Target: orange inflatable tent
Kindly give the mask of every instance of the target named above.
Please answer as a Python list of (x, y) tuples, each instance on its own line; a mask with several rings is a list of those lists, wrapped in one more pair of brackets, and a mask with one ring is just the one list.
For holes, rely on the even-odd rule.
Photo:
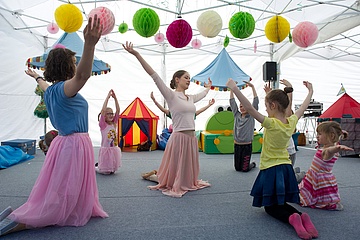
[(137, 97), (121, 114), (119, 119), (118, 130), (118, 139), (120, 140), (119, 145), (122, 149), (125, 147), (131, 147), (136, 146), (142, 142), (147, 141), (152, 141), (151, 150), (156, 150), (157, 125), (159, 117), (156, 115)]

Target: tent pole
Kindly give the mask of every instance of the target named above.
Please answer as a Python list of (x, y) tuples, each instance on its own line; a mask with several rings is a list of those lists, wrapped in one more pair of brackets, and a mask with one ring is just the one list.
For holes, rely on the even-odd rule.
[[(45, 53), (48, 47), (48, 37), (46, 36), (44, 36), (44, 53)], [(45, 136), (47, 131), (47, 127), (46, 120), (48, 118), (44, 118), (44, 136)]]
[(44, 135), (45, 137), (47, 127), (46, 120), (48, 118), (44, 118)]
[[(167, 84), (166, 75), (166, 43), (163, 43), (162, 46), (162, 53), (161, 70), (161, 74), (162, 78), (165, 83), (165, 85)], [(163, 129), (167, 128), (167, 117), (165, 113), (163, 113)], [(167, 104), (164, 97), (162, 97), (163, 101), (163, 104), (162, 104), (165, 109), (167, 108)]]

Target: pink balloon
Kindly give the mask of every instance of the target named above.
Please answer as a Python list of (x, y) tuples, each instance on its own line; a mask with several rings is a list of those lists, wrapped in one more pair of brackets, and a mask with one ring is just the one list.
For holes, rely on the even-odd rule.
[(202, 45), (202, 42), (200, 40), (196, 39), (195, 39), (193, 40), (192, 40), (191, 44), (194, 49), (200, 49)]
[(294, 42), (297, 46), (305, 48), (312, 45), (317, 39), (318, 37), (318, 29), (316, 25), (310, 22), (306, 21), (302, 22), (300, 22), (294, 29), (292, 33), (292, 38)]
[(98, 7), (96, 8), (91, 10), (88, 16), (90, 19), (90, 17), (94, 18), (95, 14), (96, 14), (99, 19), (100, 17), (100, 23), (103, 27), (102, 35), (106, 35), (110, 33), (113, 29), (115, 24), (115, 18), (111, 10), (105, 7)]
[(59, 28), (56, 23), (52, 23), (54, 22), (50, 23), (47, 25), (47, 31), (52, 34), (56, 34), (59, 30)]
[(154, 37), (155, 41), (158, 43), (162, 43), (164, 40), (164, 34), (160, 33), (157, 33)]
[(191, 41), (192, 37), (192, 29), (189, 23), (188, 23), (184, 20), (180, 18), (174, 21), (169, 25), (167, 29), (166, 34), (167, 39), (170, 44), (171, 45), (176, 48), (180, 48), (184, 47)]

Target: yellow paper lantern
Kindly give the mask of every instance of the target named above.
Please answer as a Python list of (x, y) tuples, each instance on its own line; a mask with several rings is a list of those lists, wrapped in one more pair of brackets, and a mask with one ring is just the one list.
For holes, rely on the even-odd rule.
[(275, 43), (279, 43), (283, 41), (289, 35), (290, 31), (290, 25), (288, 21), (284, 18), (280, 16), (273, 16), (267, 23), (265, 27), (265, 34), (267, 38), (271, 41)]
[(68, 3), (69, 4), (64, 4), (60, 6), (56, 9), (54, 13), (56, 22), (59, 27), (59, 28), (68, 33), (76, 32), (82, 25), (83, 21), (83, 17), (81, 12), (75, 5)]
[(197, 21), (197, 27), (201, 35), (205, 37), (212, 38), (217, 36), (220, 32), (222, 28), (222, 20), (221, 16), (215, 11), (211, 10), (209, 11), (203, 12), (199, 17)]

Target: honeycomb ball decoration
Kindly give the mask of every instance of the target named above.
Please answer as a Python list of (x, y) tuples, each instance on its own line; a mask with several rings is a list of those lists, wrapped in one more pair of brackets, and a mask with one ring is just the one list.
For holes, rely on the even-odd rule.
[(235, 14), (234, 14), (229, 21), (229, 30), (232, 35), (236, 38), (243, 39), (248, 38), (254, 32), (255, 26), (255, 21), (253, 17), (250, 13), (244, 12), (239, 12)]
[(292, 35), (293, 41), (296, 45), (300, 47), (305, 48), (312, 45), (317, 39), (318, 37), (318, 30), (317, 26), (314, 23), (306, 21), (304, 22), (300, 22), (293, 30)]
[(220, 32), (222, 28), (223, 22), (221, 16), (215, 11), (211, 10), (209, 11), (203, 12), (199, 17), (197, 21), (197, 27), (201, 35), (205, 37), (212, 38), (217, 36)]
[(180, 18), (172, 22), (168, 27), (166, 33), (166, 37), (170, 45), (171, 45), (176, 48), (180, 48), (184, 47), (191, 41), (192, 37), (192, 29), (189, 23), (186, 21)]
[(82, 25), (83, 21), (83, 17), (81, 12), (75, 5), (68, 3), (69, 4), (64, 4), (59, 6), (55, 11), (54, 16), (55, 14), (55, 20), (60, 29), (68, 33), (77, 32), (75, 31), (79, 30)]
[(122, 34), (126, 33), (128, 30), (128, 24), (123, 22), (123, 23), (120, 24), (118, 28), (118, 31)]
[(97, 15), (98, 18), (100, 18), (100, 24), (101, 24), (103, 28), (102, 33), (103, 36), (109, 34), (114, 28), (115, 23), (115, 19), (114, 15), (111, 10), (105, 7), (98, 7), (96, 8), (91, 10), (88, 16), (90, 19), (90, 16), (93, 20), (95, 15)]
[(265, 34), (266, 36), (271, 42), (278, 43), (282, 42), (289, 35), (290, 31), (290, 25), (288, 21), (284, 18), (280, 16), (274, 16), (266, 23), (265, 30)]
[(229, 45), (230, 41), (230, 39), (226, 34), (226, 36), (223, 43), (224, 48), (225, 48)]
[(140, 8), (134, 15), (132, 20), (134, 29), (140, 36), (147, 38), (155, 35), (158, 30), (160, 26), (160, 20), (158, 14), (153, 10), (149, 8)]

